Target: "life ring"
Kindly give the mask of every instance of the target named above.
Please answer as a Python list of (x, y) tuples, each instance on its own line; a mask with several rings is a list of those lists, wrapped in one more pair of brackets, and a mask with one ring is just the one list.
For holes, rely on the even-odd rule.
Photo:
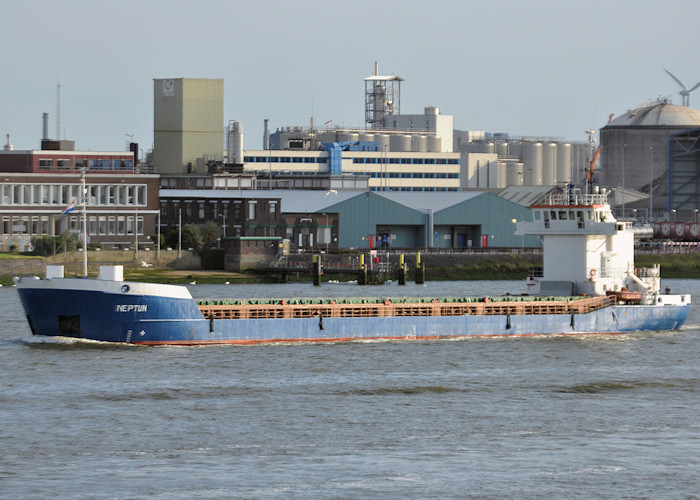
[(597, 273), (597, 269), (592, 267), (589, 273), (590, 281), (593, 281)]

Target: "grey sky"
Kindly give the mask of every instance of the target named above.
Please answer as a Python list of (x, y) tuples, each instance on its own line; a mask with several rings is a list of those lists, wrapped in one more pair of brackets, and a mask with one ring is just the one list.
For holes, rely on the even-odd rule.
[[(443, 114), (452, 114), (457, 129), (564, 137), (570, 140), (586, 140), (585, 130), (604, 126), (610, 113), (618, 114), (657, 97), (670, 97), (680, 105), (679, 86), (662, 70), (665, 66), (689, 88), (700, 81), (699, 31), (700, 2), (691, 0), (486, 1), (368, 1), (183, 1), (163, 0), (17, 1), (1, 0), (3, 23), (0, 38), (4, 58), (0, 112), (0, 129), (3, 145), (8, 132), (15, 149), (36, 149), (40, 145), (43, 111), (51, 114), (51, 137), (56, 135), (56, 86), (61, 83), (61, 138), (74, 139), (78, 150), (123, 150), (131, 134), (143, 149), (151, 149), (153, 137), (153, 78), (224, 78), (225, 122), (236, 119), (244, 124), (246, 149), (260, 149), (264, 118), (270, 118), (271, 128), (308, 124), (313, 110), (317, 125), (332, 120), (334, 125), (364, 126), (364, 77), (371, 75), (377, 59), (381, 73), (403, 76), (401, 109), (405, 113), (422, 113), (425, 106), (439, 106)], [(691, 106), (700, 108), (700, 89), (691, 96)]]

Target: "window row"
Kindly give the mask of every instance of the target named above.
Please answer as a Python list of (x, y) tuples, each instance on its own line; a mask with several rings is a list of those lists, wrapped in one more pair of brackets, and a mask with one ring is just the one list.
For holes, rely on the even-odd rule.
[(328, 157), (289, 157), (285, 156), (281, 157), (277, 156), (247, 156), (243, 158), (245, 163), (328, 163)]
[(39, 165), (40, 170), (53, 170), (54, 168), (60, 170), (71, 170), (73, 166), (77, 169), (85, 168), (96, 171), (110, 171), (114, 170), (121, 171), (131, 171), (133, 168), (133, 160), (121, 159), (75, 159), (75, 165), (71, 159), (40, 158)]
[(387, 187), (378, 186), (376, 187), (371, 187), (370, 190), (375, 191), (407, 191), (426, 192), (449, 191), (459, 191), (459, 188), (455, 187), (444, 187), (440, 188), (436, 187), (391, 187), (387, 188)]
[[(277, 211), (278, 205), (277, 201), (271, 200), (267, 201), (267, 207), (265, 208), (265, 202), (262, 202), (262, 210), (258, 211), (258, 200), (251, 200), (244, 204), (240, 201), (228, 202), (223, 202), (220, 207), (218, 202), (209, 202), (209, 210), (207, 210), (205, 202), (172, 202), (173, 216), (179, 216), (181, 210), (181, 214), (185, 220), (193, 221), (195, 213), (198, 220), (213, 220), (222, 219), (224, 224), (231, 214), (236, 221), (241, 219), (242, 212), (245, 208), (248, 220), (253, 220), (260, 216), (264, 216), (266, 209), (269, 216), (273, 218), (277, 216)], [(168, 217), (168, 202), (161, 202), (161, 213), (163, 217)]]
[[(135, 222), (139, 236), (144, 234), (144, 218), (139, 216), (88, 216), (88, 235), (134, 235)], [(13, 235), (23, 234), (38, 235), (50, 235), (50, 216), (3, 216), (0, 228), (0, 234)], [(60, 228), (60, 232), (68, 230), (77, 234), (82, 231), (80, 216), (71, 216)]]
[[(0, 204), (5, 206), (14, 205), (67, 205), (73, 202), (79, 204), (81, 200), (79, 184), (0, 184)], [(87, 205), (92, 206), (98, 205), (109, 206), (146, 206), (146, 185), (86, 185)]]
[(373, 178), (388, 178), (411, 179), (459, 179), (459, 173), (452, 173), (408, 172), (371, 172), (359, 173), (358, 174), (367, 176)]
[(358, 164), (410, 164), (433, 165), (455, 165), (459, 164), (459, 159), (431, 158), (393, 158), (371, 157), (363, 157), (361, 158), (353, 158), (353, 163)]

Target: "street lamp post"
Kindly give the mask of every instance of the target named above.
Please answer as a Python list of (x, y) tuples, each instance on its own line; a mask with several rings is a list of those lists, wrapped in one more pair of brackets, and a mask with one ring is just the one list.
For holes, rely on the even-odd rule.
[[(524, 253), (524, 235), (525, 234), (521, 235), (521, 253)], [(515, 225), (517, 224), (517, 219), (514, 218), (510, 221)], [(515, 228), (516, 232), (517, 230), (517, 225)]]
[(330, 235), (329, 222), (329, 218), (328, 214), (324, 213), (321, 214), (325, 216), (326, 227), (324, 232), (325, 234), (324, 240), (325, 238), (326, 248), (326, 254), (328, 254), (329, 246)]
[(157, 216), (157, 228), (156, 232), (157, 242), (157, 249), (156, 258), (159, 262), (160, 259), (161, 241), (161, 234), (160, 230), (161, 226), (161, 211), (159, 206), (159, 210)]
[(626, 144), (623, 144), (622, 167), (622, 216), (624, 219), (625, 215), (625, 168)]
[(180, 207), (178, 214), (178, 244), (177, 257), (179, 258), (181, 257), (182, 237), (182, 224), (181, 209)]
[(650, 150), (650, 172), (649, 195), (649, 220), (650, 222), (652, 217), (653, 201), (653, 146), (649, 148)]
[(223, 231), (223, 237), (225, 240), (226, 236), (226, 216), (223, 214), (219, 214), (219, 217), (223, 219), (223, 223), (222, 227)]

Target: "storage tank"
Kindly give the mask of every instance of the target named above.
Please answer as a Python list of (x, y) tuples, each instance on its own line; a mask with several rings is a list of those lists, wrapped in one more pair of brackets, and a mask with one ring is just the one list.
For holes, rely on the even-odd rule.
[(359, 138), (359, 134), (358, 133), (346, 132), (338, 132), (337, 137), (337, 142), (358, 142)]
[(544, 143), (542, 146), (542, 185), (555, 185), (556, 167), (556, 159), (557, 147), (555, 143)]
[(678, 222), (674, 223), (673, 231), (673, 235), (676, 239), (681, 240), (685, 239), (686, 229), (686, 224), (682, 222)]
[(415, 134), (412, 136), (412, 140), (411, 151), (414, 152), (427, 152), (427, 138), (425, 135)]
[(441, 152), (441, 137), (433, 135), (429, 135), (427, 138), (427, 151), (434, 153)]
[(411, 152), (411, 135), (403, 134), (396, 134), (391, 136), (390, 141), (390, 150), (394, 152)]
[(317, 138), (319, 143), (327, 143), (338, 142), (337, 139), (336, 132), (334, 131), (320, 131), (318, 132), (317, 133)]
[(243, 127), (241, 122), (234, 121), (228, 133), (228, 156), (229, 162), (236, 164), (243, 164)]
[(506, 163), (506, 184), (509, 185), (523, 186), (523, 162), (518, 162), (512, 163), (508, 162), (510, 163)]
[(375, 134), (371, 133), (365, 133), (359, 133), (358, 136), (358, 140), (361, 142), (374, 142), (375, 140)]
[(536, 142), (523, 142), (523, 151), (524, 185), (542, 185), (542, 143)]
[(572, 147), (570, 143), (557, 143), (556, 168), (556, 183), (568, 183), (572, 182)]
[(389, 151), (390, 149), (390, 138), (389, 134), (374, 134), (375, 139), (374, 140), (378, 143), (379, 147), (379, 151)]
[(588, 163), (591, 155), (590, 146), (584, 143), (577, 143), (573, 145), (572, 164), (572, 182), (575, 184), (581, 184), (585, 176), (585, 173), (588, 167)]
[(522, 155), (523, 149), (521, 141), (512, 142), (512, 141), (508, 143), (509, 156), (512, 158), (517, 158), (522, 160)]
[(464, 144), (461, 148), (463, 152), (472, 153), (495, 153), (495, 147), (493, 142), (474, 141)]
[(686, 231), (686, 235), (687, 239), (691, 240), (696, 241), (700, 240), (700, 223), (692, 222), (694, 223), (688, 223), (688, 230)]
[(508, 142), (504, 141), (497, 141), (495, 145), (496, 149), (496, 152), (499, 157), (507, 157), (509, 154), (509, 146)]

